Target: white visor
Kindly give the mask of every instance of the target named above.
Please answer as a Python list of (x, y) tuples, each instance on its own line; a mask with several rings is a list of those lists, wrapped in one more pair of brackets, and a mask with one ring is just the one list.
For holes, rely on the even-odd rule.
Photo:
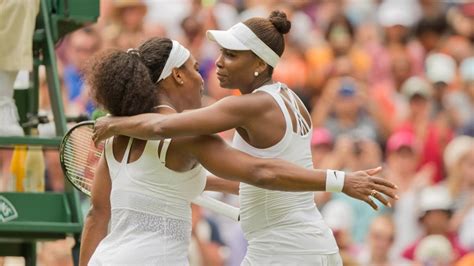
[(172, 40), (172, 48), (169, 56), (161, 73), (155, 84), (171, 75), (173, 67), (174, 68), (178, 68), (182, 66), (188, 59), (190, 57), (190, 53), (188, 49), (187, 49), (178, 42), (174, 40)]
[(274, 68), (275, 68), (278, 62), (280, 57), (269, 47), (261, 40), (256, 36), (254, 32), (243, 23), (238, 23), (226, 31), (216, 30), (207, 30), (207, 38), (212, 41), (216, 42), (222, 47), (229, 50), (238, 50), (236, 51), (250, 50), (256, 54), (260, 58), (268, 64)]

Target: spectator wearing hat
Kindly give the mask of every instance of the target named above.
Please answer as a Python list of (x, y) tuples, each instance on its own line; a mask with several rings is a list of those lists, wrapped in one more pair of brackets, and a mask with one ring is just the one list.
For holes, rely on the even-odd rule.
[(422, 241), (426, 236), (441, 235), (447, 238), (451, 244), (453, 251), (453, 257), (455, 261), (466, 254), (467, 254), (467, 250), (459, 243), (457, 232), (450, 232), (449, 228), (449, 224), (453, 209), (453, 202), (451, 197), (447, 188), (440, 185), (427, 187), (422, 190), (419, 196), (418, 206), (419, 214), (419, 220), (424, 233), (423, 237), (417, 240), (406, 248), (403, 253), (403, 257), (410, 260), (415, 260), (415, 256), (418, 248), (423, 242)]
[(407, 131), (411, 132), (415, 135), (416, 139), (420, 146), (420, 156), (419, 169), (428, 164), (434, 165), (435, 171), (432, 177), (432, 182), (436, 183), (440, 181), (444, 178), (444, 170), (442, 160), (442, 152), (447, 143), (450, 141), (453, 135), (451, 128), (431, 117), (431, 112), (433, 104), (433, 90), (430, 84), (423, 79), (415, 76), (407, 80), (402, 87), (402, 94), (405, 96), (408, 103), (408, 110), (406, 119), (398, 127), (396, 131)]
[(349, 76), (343, 76), (345, 77), (335, 78), (330, 81), (325, 89), (323, 94), (313, 110), (312, 115), (313, 123), (316, 127), (323, 126), (327, 128), (331, 133), (331, 135), (337, 137), (342, 135), (346, 135), (350, 137), (354, 140), (367, 140), (378, 141), (379, 135), (377, 124), (369, 113), (366, 107), (368, 106), (367, 99), (364, 94), (364, 89), (362, 84)]
[(325, 162), (330, 155), (332, 151), (334, 146), (334, 142), (333, 137), (330, 132), (330, 131), (325, 128), (322, 127), (318, 128), (314, 128), (313, 130), (311, 142), (311, 148), (312, 152), (313, 164), (318, 167), (326, 167), (327, 162)]
[(419, 265), (417, 263), (424, 265), (451, 266), (454, 261), (453, 254), (453, 248), (449, 240), (445, 236), (441, 235), (430, 235), (423, 238), (420, 242), (415, 251), (415, 265)]
[(114, 47), (126, 50), (126, 49), (136, 47), (146, 39), (156, 36), (161, 36), (165, 34), (165, 31), (161, 25), (151, 25), (145, 22), (145, 17), (148, 10), (146, 3), (142, 0), (112, 0), (110, 4), (110, 18), (103, 30), (103, 35), (106, 48), (107, 47)]
[(342, 260), (344, 266), (354, 266), (358, 265), (356, 259), (357, 255), (359, 251), (357, 245), (354, 244), (351, 236), (353, 228), (356, 228), (353, 223), (354, 217), (355, 219), (354, 211), (349, 204), (340, 200), (331, 200), (323, 208), (321, 213), (326, 223), (332, 230), (337, 243)]
[[(441, 53), (432, 53), (426, 59), (425, 64), (427, 80), (431, 83), (433, 90), (433, 107), (431, 111), (431, 115), (437, 125), (440, 132), (449, 133), (454, 128), (456, 128), (456, 119), (457, 107), (447, 104), (447, 100), (450, 94), (455, 89), (457, 69), (455, 60), (449, 55)], [(446, 144), (449, 139), (445, 139), (442, 141)]]
[(430, 82), (434, 89), (433, 92), (433, 97), (435, 101), (436, 106), (434, 107), (436, 112), (443, 109), (443, 99), (447, 94), (449, 89), (455, 81), (456, 77), (456, 73), (457, 69), (456, 62), (452, 57), (446, 54), (440, 53), (432, 53), (426, 58), (425, 63), (425, 74), (428, 81)]
[(414, 134), (408, 131), (399, 131), (391, 135), (388, 140), (386, 146), (386, 158), (385, 175), (399, 187), (399, 193), (400, 199), (394, 203), (393, 214), (393, 221), (396, 227), (395, 238), (392, 249), (394, 255), (399, 255), (406, 246), (416, 240), (420, 235), (420, 227), (418, 223), (418, 211), (415, 204), (417, 195), (422, 187), (426, 186), (431, 182), (431, 178), (434, 171), (434, 166), (428, 165), (419, 170), (417, 169), (420, 156), (420, 147)]
[[(377, 83), (392, 79), (391, 67), (392, 62), (399, 52), (407, 54), (410, 62), (411, 70), (410, 75), (418, 75), (422, 73), (423, 69), (423, 57), (422, 48), (418, 42), (410, 40), (410, 29), (418, 20), (419, 12), (417, 12), (418, 4), (414, 1), (409, 2), (405, 1), (383, 1), (379, 6), (377, 12), (377, 21), (382, 33), (381, 41), (366, 47), (366, 51), (370, 54), (373, 63), (370, 74), (370, 83)], [(410, 3), (410, 7), (406, 7), (406, 3)]]
[[(468, 57), (461, 62), (459, 71), (462, 83), (462, 90), (457, 91), (453, 92), (448, 95), (446, 100), (449, 109), (454, 111), (455, 123), (454, 122), (455, 127), (459, 129), (460, 133), (467, 132), (467, 128), (474, 126), (474, 57)], [(474, 132), (469, 135), (474, 136)]]
[(451, 229), (459, 233), (460, 242), (470, 250), (474, 250), (474, 234), (473, 234), (474, 214), (474, 138), (467, 136), (458, 136), (451, 141), (447, 146), (444, 152), (444, 161), (447, 171), (447, 184), (450, 194), (454, 201), (454, 214), (451, 223)]

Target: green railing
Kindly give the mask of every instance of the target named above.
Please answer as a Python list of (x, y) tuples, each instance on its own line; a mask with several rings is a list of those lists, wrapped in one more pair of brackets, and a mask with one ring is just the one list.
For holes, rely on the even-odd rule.
[[(34, 121), (38, 119), (39, 80), (38, 69), (40, 65), (45, 65), (51, 105), (56, 129), (56, 137), (48, 138), (34, 136), (16, 137), (0, 137), (0, 147), (13, 146), (18, 144), (39, 145), (58, 149), (61, 138), (67, 130), (55, 54), (55, 44), (67, 34), (89, 23), (95, 22), (99, 14), (99, 0), (40, 0), (40, 11), (37, 17), (35, 30), (33, 38), (33, 51), (34, 63), (30, 88), (15, 91), (15, 98), (18, 108), (22, 125), (29, 124), (34, 126)], [(76, 243), (72, 251), (75, 264), (77, 265), (80, 245), (80, 236), (83, 224), (83, 219), (78, 192), (65, 180), (65, 192), (26, 193), (20, 192), (0, 192), (0, 256), (25, 256), (26, 265), (36, 265), (36, 241), (62, 239), (69, 235), (74, 236)], [(24, 129), (28, 133), (30, 128)]]

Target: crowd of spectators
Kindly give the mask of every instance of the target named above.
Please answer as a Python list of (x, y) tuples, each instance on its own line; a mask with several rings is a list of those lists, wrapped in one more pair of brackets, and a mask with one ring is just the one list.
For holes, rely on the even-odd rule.
[[(452, 265), (461, 266), (474, 265), (474, 2), (446, 0), (133, 0), (102, 0), (99, 22), (71, 33), (57, 49), (66, 113), (71, 116), (86, 113), (91, 117), (96, 109), (82, 81), (81, 69), (90, 57), (99, 51), (110, 48), (125, 49), (136, 47), (146, 39), (156, 36), (176, 39), (189, 49), (199, 62), (206, 89), (203, 102), (207, 105), (229, 95), (237, 95), (238, 91), (221, 89), (217, 80), (214, 63), (220, 51), (218, 46), (206, 39), (206, 29), (226, 29), (238, 22), (254, 16), (267, 17), (274, 8), (285, 11), (292, 23), (284, 54), (274, 72), (274, 79), (285, 83), (300, 96), (311, 113), (313, 126), (312, 146), (314, 167), (353, 171), (383, 166), (383, 176), (398, 185), (400, 199), (390, 208), (380, 207), (377, 212), (363, 202), (356, 201), (341, 194), (315, 193), (315, 202), (335, 234), (345, 265)], [(193, 206), (193, 241), (190, 249), (191, 265), (239, 265), (245, 253), (246, 244), (239, 225)], [(48, 186), (52, 190), (63, 189), (54, 166), (50, 162)], [(212, 195), (237, 205), (238, 198), (228, 195)], [(41, 110), (50, 114), (49, 101), (41, 100)], [(233, 132), (223, 132), (222, 137), (229, 139)], [(70, 243), (49, 248), (59, 250)], [(42, 89), (43, 100), (48, 89)]]

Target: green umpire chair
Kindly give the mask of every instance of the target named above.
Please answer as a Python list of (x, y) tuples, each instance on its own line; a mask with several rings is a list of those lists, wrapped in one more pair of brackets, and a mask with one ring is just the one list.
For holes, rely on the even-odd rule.
[[(45, 66), (51, 104), (56, 131), (56, 136), (52, 138), (46, 138), (27, 135), (23, 137), (0, 137), (0, 146), (10, 148), (16, 145), (39, 145), (43, 147), (58, 149), (62, 137), (67, 130), (61, 94), (55, 51), (55, 46), (67, 34), (87, 24), (95, 22), (99, 15), (99, 0), (40, 0), (40, 11), (37, 17), (33, 40), (33, 69), (28, 90), (15, 90), (15, 99), (20, 115), (20, 122), (24, 128), (25, 132), (29, 133), (31, 128), (37, 127), (42, 119), (38, 116), (39, 94), (39, 78), (38, 71), (40, 64)], [(83, 225), (83, 219), (78, 192), (65, 180), (65, 192), (24, 193), (20, 192), (0, 192), (0, 256), (24, 256), (27, 265), (36, 265), (36, 245), (38, 241), (63, 239), (69, 236), (73, 236), (76, 243), (72, 251), (75, 266), (78, 262), (80, 243), (80, 237)]]

